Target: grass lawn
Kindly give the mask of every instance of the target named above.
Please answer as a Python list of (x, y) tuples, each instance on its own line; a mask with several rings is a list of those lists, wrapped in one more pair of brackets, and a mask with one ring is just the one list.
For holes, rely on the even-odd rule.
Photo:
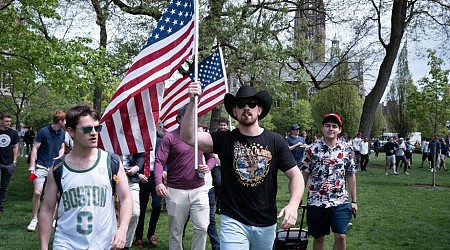
[[(354, 227), (349, 231), (347, 243), (349, 249), (421, 249), (450, 249), (450, 212), (448, 203), (450, 199), (450, 172), (440, 171), (436, 173), (436, 187), (431, 187), (432, 179), (432, 173), (426, 168), (420, 169), (420, 155), (415, 153), (413, 164), (408, 176), (403, 175), (401, 169), (399, 176), (394, 176), (391, 169), (388, 176), (384, 176), (384, 154), (380, 154), (380, 158), (375, 158), (372, 153), (367, 172), (357, 172), (357, 187), (359, 212), (357, 218), (352, 220)], [(26, 158), (19, 158), (19, 163), (11, 181), (4, 212), (0, 214), (0, 249), (39, 249), (38, 232), (27, 232), (26, 228), (31, 218), (31, 207), (32, 183), (28, 181)], [(159, 242), (158, 249), (168, 249), (167, 224), (167, 214), (163, 211), (156, 232)], [(280, 172), (278, 198), (278, 207), (279, 211), (286, 203), (289, 198), (286, 178)], [(185, 241), (185, 248), (190, 250), (190, 242), (192, 235), (192, 229), (189, 224)], [(332, 249), (333, 238), (327, 237), (327, 249)], [(312, 249), (313, 238), (309, 237), (308, 249)], [(148, 240), (144, 239), (144, 245), (149, 246)], [(206, 249), (210, 249), (209, 241)], [(146, 216), (147, 221), (150, 216)]]

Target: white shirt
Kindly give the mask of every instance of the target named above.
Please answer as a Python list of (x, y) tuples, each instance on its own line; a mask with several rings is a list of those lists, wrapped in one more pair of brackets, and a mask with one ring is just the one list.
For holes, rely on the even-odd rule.
[(360, 143), (360, 147), (359, 150), (362, 155), (367, 155), (369, 152), (369, 143), (366, 141), (367, 142), (363, 141)]

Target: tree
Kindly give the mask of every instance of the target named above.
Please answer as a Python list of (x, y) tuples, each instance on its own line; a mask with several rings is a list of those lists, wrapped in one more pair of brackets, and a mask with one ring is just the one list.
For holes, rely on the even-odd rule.
[(410, 133), (414, 131), (415, 127), (415, 120), (412, 114), (413, 107), (410, 106), (410, 95), (416, 91), (416, 87), (413, 83), (412, 76), (409, 70), (408, 63), (407, 43), (405, 43), (400, 53), (397, 64), (396, 75), (391, 85), (390, 90), (387, 96), (387, 118), (388, 126), (393, 129), (393, 131), (397, 132), (399, 137), (408, 137)]
[[(290, 130), (290, 126), (293, 124), (298, 124), (301, 130), (307, 131), (310, 127), (310, 125), (313, 121), (311, 114), (311, 106), (309, 102), (305, 100), (298, 100), (293, 102), (293, 106), (289, 108), (280, 108), (272, 107), (272, 122), (276, 128), (273, 130), (283, 135)], [(265, 120), (264, 119), (261, 124), (265, 124)]]
[(311, 108), (314, 120), (317, 127), (320, 125), (324, 115), (328, 113), (338, 113), (341, 117), (343, 121), (343, 129), (342, 131), (354, 136), (358, 131), (358, 121), (361, 114), (362, 100), (359, 96), (357, 86), (350, 84), (336, 84), (318, 92), (311, 98)]
[(444, 123), (449, 120), (450, 114), (449, 108), (450, 106), (450, 91), (449, 78), (450, 70), (446, 70), (442, 69), (443, 61), (442, 59), (436, 56), (436, 52), (433, 50), (428, 50), (429, 55), (428, 56), (429, 60), (428, 64), (430, 67), (430, 73), (431, 79), (428, 77), (423, 77), (419, 82), (419, 90), (412, 97), (411, 103), (415, 108), (414, 114), (417, 118), (421, 131), (423, 131), (423, 135), (429, 136), (434, 135), (438, 135), (442, 132), (447, 130)]

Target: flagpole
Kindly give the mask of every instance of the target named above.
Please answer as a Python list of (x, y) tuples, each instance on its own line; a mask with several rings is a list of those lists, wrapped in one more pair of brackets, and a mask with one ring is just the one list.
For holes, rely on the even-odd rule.
[[(198, 82), (198, 44), (199, 38), (198, 40), (199, 34), (199, 7), (198, 0), (194, 0), (195, 8), (195, 27), (194, 50), (194, 76), (195, 82)], [(195, 170), (198, 170), (198, 161), (199, 163), (198, 154), (198, 96), (195, 96), (194, 99), (194, 154), (194, 166)], [(201, 177), (205, 177), (203, 173), (199, 173), (200, 178)]]
[[(225, 64), (224, 62), (223, 53), (221, 48), (220, 43), (217, 44), (221, 60), (222, 67), (222, 71), (224, 76), (225, 85), (226, 89), (226, 93), (229, 93), (229, 86), (227, 81), (227, 77)], [(231, 129), (231, 117), (229, 114), (228, 123), (228, 127), (230, 131)]]

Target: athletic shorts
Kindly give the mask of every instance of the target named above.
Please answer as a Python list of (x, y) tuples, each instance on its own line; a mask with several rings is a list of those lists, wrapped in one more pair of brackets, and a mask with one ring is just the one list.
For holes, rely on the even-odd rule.
[(392, 155), (390, 156), (386, 156), (386, 164), (394, 164), (396, 163), (395, 156), (396, 155)]
[(349, 222), (350, 222), (352, 214), (350, 203), (346, 203), (333, 207), (326, 208), (308, 205), (307, 208), (307, 215), (308, 233), (315, 238), (330, 234), (330, 226), (333, 233), (342, 234), (346, 234)]
[(37, 177), (33, 182), (34, 185), (41, 184), (43, 184), (45, 181), (49, 173), (49, 167), (47, 167), (37, 164), (35, 167), (35, 173), (37, 176)]

